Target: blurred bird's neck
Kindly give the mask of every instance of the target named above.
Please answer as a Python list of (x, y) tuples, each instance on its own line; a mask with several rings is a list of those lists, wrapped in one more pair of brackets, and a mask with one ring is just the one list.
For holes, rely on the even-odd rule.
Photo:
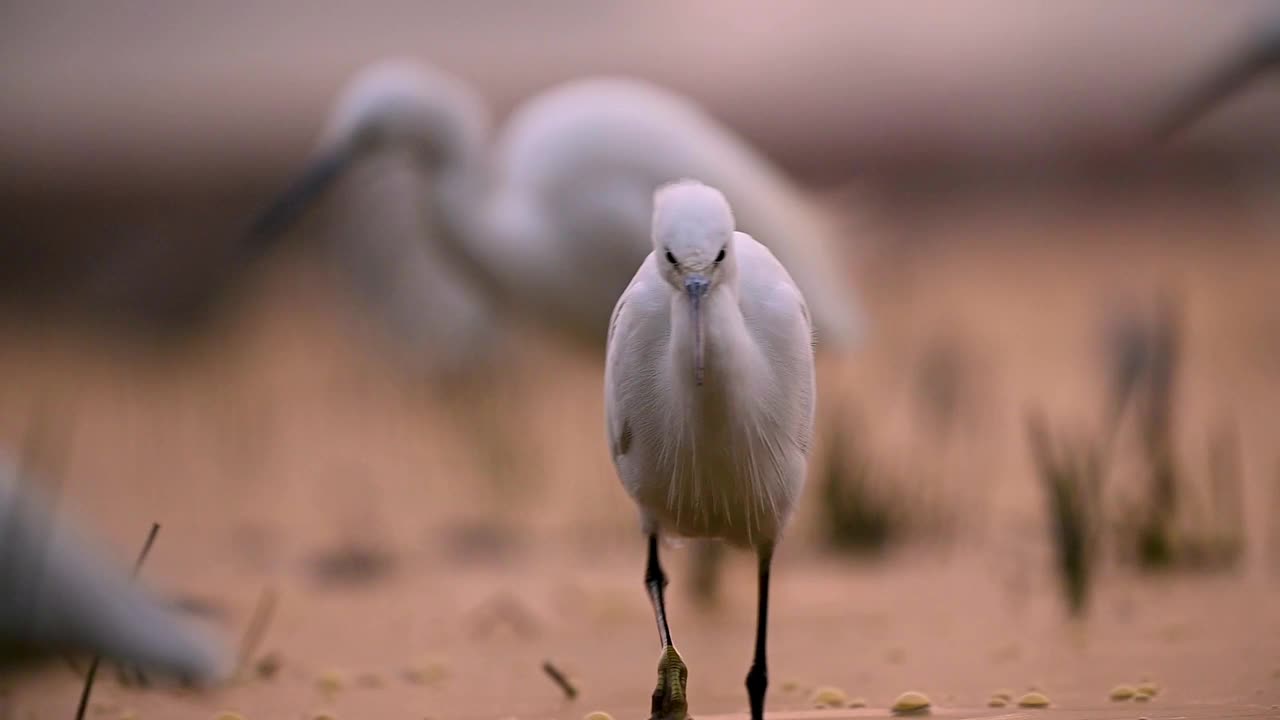
[(439, 173), (434, 180), (435, 185), (429, 194), (435, 206), (431, 209), (438, 221), (440, 247), (444, 250), (458, 269), (477, 287), (482, 289), (491, 298), (504, 300), (507, 285), (499, 270), (486, 238), (487, 233), (485, 220), (489, 202), (488, 180), (483, 171), (483, 164), (478, 158), (461, 160)]

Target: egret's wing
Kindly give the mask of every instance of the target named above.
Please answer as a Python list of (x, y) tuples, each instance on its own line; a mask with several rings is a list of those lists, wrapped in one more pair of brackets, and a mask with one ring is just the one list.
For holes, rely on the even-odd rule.
[(793, 362), (792, 371), (798, 374), (796, 392), (799, 409), (800, 427), (793, 439), (803, 454), (807, 456), (812, 448), (816, 410), (816, 379), (813, 372), (813, 358), (815, 343), (815, 331), (806, 301), (798, 287), (792, 283), (786, 283), (782, 288), (782, 295), (790, 300), (798, 310), (802, 322), (803, 342), (803, 352), (797, 353), (791, 358)]
[(739, 253), (742, 289), (741, 305), (747, 325), (755, 340), (777, 369), (779, 382), (786, 387), (774, 411), (778, 417), (791, 416), (793, 421), (786, 425), (797, 429), (791, 440), (806, 454), (811, 449), (816, 405), (816, 390), (813, 365), (814, 345), (813, 323), (805, 297), (786, 269), (770, 250), (746, 233), (737, 232), (735, 236), (735, 250)]
[(615, 459), (627, 451), (624, 441), (626, 421), (619, 415), (614, 383), (616, 356), (613, 343), (617, 322), (626, 303), (625, 294), (615, 306), (610, 323), (607, 356), (605, 389), (606, 393), (605, 401), (608, 436), (611, 457)]
[(798, 288), (795, 288), (800, 310), (806, 326), (808, 334), (810, 347), (812, 348), (816, 346), (816, 333), (814, 325), (807, 303)]
[(615, 461), (629, 449), (631, 432), (618, 400), (618, 392), (617, 381), (621, 372), (620, 366), (624, 355), (615, 344), (620, 341), (619, 325), (626, 322), (626, 312), (629, 296), (638, 285), (639, 278), (648, 264), (648, 259), (634, 277), (615, 305), (610, 321), (607, 338), (605, 385), (606, 424), (611, 455)]
[(629, 286), (619, 298), (615, 305), (611, 315), (607, 336), (606, 345), (606, 353), (612, 356), (614, 339), (616, 333), (616, 329), (624, 307), (627, 302), (627, 293), (635, 283), (634, 278)]

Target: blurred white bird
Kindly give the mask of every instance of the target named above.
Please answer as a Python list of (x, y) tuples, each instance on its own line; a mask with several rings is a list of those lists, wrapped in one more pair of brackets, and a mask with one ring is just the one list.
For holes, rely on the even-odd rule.
[(657, 619), (663, 649), (652, 707), (653, 718), (685, 718), (686, 667), (672, 644), (664, 606), (665, 577), (658, 558), (659, 535), (665, 532), (683, 536), (721, 539), (734, 545), (754, 548), (759, 560), (758, 616), (754, 658), (746, 680), (753, 720), (761, 720), (767, 682), (766, 647), (769, 576), (772, 552), (802, 490), (814, 423), (815, 393), (812, 325), (803, 295), (784, 267), (763, 244), (736, 230), (733, 213), (723, 194), (701, 182), (686, 180), (665, 186), (655, 193), (651, 251), (614, 308), (607, 341), (605, 392), (608, 441), (618, 476), (639, 507), (649, 546), (645, 580)]
[(1275, 15), (1260, 27), (1250, 26), (1246, 35), (1218, 64), (1182, 92), (1160, 118), (1156, 127), (1156, 137), (1161, 140), (1168, 140), (1206, 114), (1232, 94), (1238, 91), (1264, 72), (1280, 65), (1280, 15)]
[(46, 502), (18, 479), (18, 470), (0, 455), (0, 666), (33, 654), (82, 650), (149, 671), (203, 684), (223, 679), (229, 669), (223, 650), (212, 639), (201, 634), (130, 579), (129, 575), (93, 550), (95, 546), (62, 519), (54, 518)]
[[(360, 72), (343, 92), (312, 164), (286, 193), (257, 220), (254, 236), (262, 244), (284, 229), (348, 167), (369, 155), (392, 150), (410, 155), (430, 182), (422, 209), (431, 222), (415, 240), (430, 243), (481, 297), (575, 336), (595, 349), (606, 333), (608, 309), (648, 250), (653, 191), (660, 185), (684, 177), (698, 177), (721, 188), (740, 211), (740, 227), (773, 240), (777, 254), (789, 266), (811, 302), (819, 332), (831, 347), (853, 344), (861, 331), (862, 313), (847, 282), (841, 242), (814, 209), (768, 161), (686, 99), (646, 83), (627, 79), (592, 79), (568, 83), (531, 99), (512, 115), (502, 136), (490, 145), (488, 112), (471, 88), (444, 73), (409, 61), (392, 60), (373, 65)], [(394, 315), (424, 321), (437, 312), (462, 312), (417, 304), (426, 301), (424, 292), (400, 294), (413, 307)], [(436, 277), (405, 272), (386, 284), (389, 303), (393, 284), (438, 284)], [(354, 234), (352, 244), (368, 241)]]

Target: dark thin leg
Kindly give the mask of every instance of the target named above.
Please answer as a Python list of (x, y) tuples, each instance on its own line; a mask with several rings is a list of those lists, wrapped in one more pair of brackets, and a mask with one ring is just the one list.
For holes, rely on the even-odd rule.
[(651, 699), (651, 720), (687, 720), (687, 701), (685, 696), (687, 684), (687, 669), (672, 643), (665, 608), (664, 595), (667, 579), (661, 567), (658, 556), (658, 536), (652, 533), (649, 538), (648, 559), (645, 576), (645, 582), (654, 610), (663, 651), (658, 666), (658, 681)]
[(664, 648), (672, 645), (670, 632), (667, 620), (664, 599), (664, 591), (668, 583), (667, 578), (659, 562), (657, 534), (650, 534), (648, 545), (648, 557), (645, 575), (645, 582), (655, 614), (661, 643)]
[(752, 720), (762, 720), (763, 716), (765, 696), (768, 684), (766, 653), (768, 602), (770, 568), (773, 551), (773, 544), (766, 544), (759, 547), (757, 551), (759, 560), (758, 583), (758, 613), (754, 657), (745, 683), (748, 690), (751, 715)]

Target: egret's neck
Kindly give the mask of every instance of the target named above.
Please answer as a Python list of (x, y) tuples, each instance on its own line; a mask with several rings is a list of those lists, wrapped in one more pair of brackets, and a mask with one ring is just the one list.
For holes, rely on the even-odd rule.
[[(717, 398), (727, 398), (750, 387), (754, 369), (759, 365), (759, 350), (747, 330), (735, 288), (727, 282), (714, 287), (702, 301), (701, 310), (703, 317), (703, 384), (698, 386), (695, 380), (694, 360), (695, 330), (690, 299), (685, 294), (673, 292), (671, 311), (670, 369), (673, 383), (686, 390), (685, 396), (713, 401)], [(729, 388), (735, 389), (732, 393), (723, 392)]]
[(581, 298), (565, 290), (575, 287), (576, 279), (565, 277), (565, 261), (553, 225), (538, 196), (527, 188), (514, 187), (494, 171), (488, 155), (453, 164), (439, 173), (431, 193), (442, 242), (451, 258), (470, 279), (489, 296), (509, 310), (535, 317), (573, 319)]
[(490, 181), (481, 158), (466, 156), (440, 170), (433, 179), (429, 193), (432, 203), (432, 211), (436, 214), (438, 223), (449, 236), (445, 241), (460, 245), (470, 244), (464, 241), (477, 231), (484, 208), (485, 199), (490, 192)]
[(504, 302), (509, 284), (492, 249), (492, 243), (487, 241), (489, 208), (492, 194), (492, 179), (487, 171), (486, 159), (477, 154), (459, 158), (436, 174), (429, 190), (431, 220), (428, 224), (439, 231), (438, 244), (463, 274), (490, 297)]

